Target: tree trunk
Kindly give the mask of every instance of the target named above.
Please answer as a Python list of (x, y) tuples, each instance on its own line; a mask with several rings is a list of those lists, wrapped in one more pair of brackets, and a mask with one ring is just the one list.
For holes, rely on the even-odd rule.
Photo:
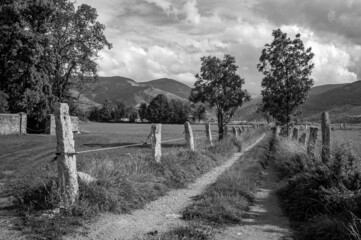
[(222, 112), (218, 112), (217, 117), (218, 124), (219, 140), (222, 140), (223, 138), (224, 133), (223, 118), (223, 114)]

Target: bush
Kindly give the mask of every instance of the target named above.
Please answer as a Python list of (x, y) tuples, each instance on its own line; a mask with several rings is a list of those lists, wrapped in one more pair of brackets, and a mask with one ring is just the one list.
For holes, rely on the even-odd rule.
[(280, 172), (280, 176), (287, 181), (287, 185), (279, 190), (279, 194), (281, 201), (281, 206), (299, 231), (299, 239), (360, 239), (358, 233), (361, 229), (360, 219), (361, 215), (361, 176), (356, 164), (356, 158), (349, 149), (342, 147), (336, 149), (331, 160), (328, 164), (323, 164), (319, 158), (311, 159), (303, 153), (301, 148), (287, 141), (280, 142), (278, 141), (274, 146), (272, 157)]

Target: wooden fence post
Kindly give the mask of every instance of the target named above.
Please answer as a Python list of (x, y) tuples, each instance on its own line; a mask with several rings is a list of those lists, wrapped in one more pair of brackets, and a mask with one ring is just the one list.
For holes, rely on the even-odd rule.
[(232, 129), (233, 136), (234, 138), (238, 138), (238, 132), (235, 126), (233, 126)]
[(56, 135), (57, 139), (57, 162), (59, 183), (60, 187), (61, 203), (62, 208), (67, 208), (75, 203), (79, 193), (78, 178), (76, 166), (76, 158), (74, 142), (72, 128), (71, 120), (69, 114), (69, 109), (68, 104), (64, 103), (56, 103), (55, 106)]
[(321, 117), (321, 121), (322, 141), (322, 154), (321, 152), (322, 161), (323, 163), (327, 163), (330, 159), (331, 155), (331, 124), (328, 112), (324, 112)]
[(161, 161), (161, 154), (162, 156), (161, 149), (161, 124), (153, 124), (151, 129), (152, 133), (152, 155), (155, 162), (160, 163)]
[(292, 136), (292, 140), (297, 141), (298, 139), (299, 131), (297, 127), (294, 127), (293, 130)]
[(306, 144), (306, 139), (307, 135), (304, 131), (304, 133), (302, 133), (299, 139), (299, 142), (304, 145)]
[(316, 145), (317, 140), (318, 128), (310, 127), (310, 131), (308, 143), (307, 149), (307, 153), (311, 156), (314, 156), (315, 153), (314, 153)]
[(213, 145), (212, 140), (211, 125), (212, 124), (209, 123), (205, 124), (205, 128), (206, 134), (207, 139), (211, 146)]
[(192, 129), (190, 124), (187, 120), (184, 125), (185, 129), (185, 134), (186, 144), (188, 148), (192, 151), (196, 150), (195, 149), (194, 145), (194, 141)]

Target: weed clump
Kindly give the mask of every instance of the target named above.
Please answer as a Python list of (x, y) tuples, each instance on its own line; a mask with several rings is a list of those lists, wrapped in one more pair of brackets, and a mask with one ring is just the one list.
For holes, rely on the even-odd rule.
[(279, 194), (281, 201), (281, 206), (292, 222), (293, 227), (298, 231), (298, 239), (361, 239), (359, 232), (361, 229), (361, 222), (359, 218), (361, 217), (361, 175), (357, 166), (357, 158), (350, 150), (344, 147), (340, 147), (334, 151), (333, 156), (329, 163), (323, 164), (321, 160), (317, 158), (311, 158), (304, 154), (300, 146), (297, 148), (297, 144), (286, 141), (278, 141), (274, 146), (272, 158), (279, 170), (280, 176), (287, 181), (287, 184), (279, 190)]

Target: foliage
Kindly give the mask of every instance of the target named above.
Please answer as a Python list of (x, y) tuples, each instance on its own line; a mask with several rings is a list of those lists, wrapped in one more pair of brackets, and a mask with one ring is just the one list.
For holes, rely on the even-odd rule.
[(310, 77), (314, 65), (311, 61), (314, 55), (309, 47), (306, 51), (299, 33), (294, 40), (291, 39), (279, 29), (272, 32), (274, 39), (271, 44), (266, 44), (263, 50), (260, 58), (260, 62), (257, 66), (258, 70), (265, 75), (262, 81), (262, 93), (263, 99), (262, 110), (276, 119), (282, 125), (287, 124), (300, 112), (302, 104), (306, 102), (310, 90), (314, 82)]
[(328, 165), (324, 164), (318, 159), (311, 159), (295, 146), (287, 141), (280, 142), (276, 141), (273, 149), (272, 158), (280, 172), (282, 177), (287, 181), (287, 185), (279, 190), (279, 195), (281, 199), (281, 206), (299, 232), (299, 239), (361, 239), (356, 233), (361, 231), (361, 205), (359, 204), (361, 197), (361, 175), (357, 166), (358, 159), (352, 154), (350, 150), (344, 147), (340, 147), (334, 151), (333, 157)]
[(8, 102), (8, 95), (5, 93), (1, 91), (0, 92), (0, 113), (5, 113), (7, 112), (9, 107)]
[(9, 112), (26, 112), (32, 118), (39, 121), (43, 120), (46, 114), (51, 112), (53, 103), (57, 101), (70, 102), (74, 100), (74, 96), (70, 95), (70, 90), (75, 89), (81, 92), (97, 79), (97, 65), (95, 61), (98, 56), (98, 52), (105, 47), (111, 47), (104, 35), (105, 26), (96, 21), (97, 17), (96, 10), (88, 5), (84, 4), (75, 9), (75, 2), (67, 0), (60, 0), (50, 1), (42, 0), (36, 1), (26, 0), (6, 1), (1, 2), (0, 9), (0, 36), (2, 40), (0, 44), (0, 90), (9, 95)]
[(194, 103), (196, 104), (192, 104), (191, 108), (192, 116), (192, 120), (200, 122), (200, 121), (205, 119), (206, 117), (206, 108), (205, 104), (199, 103)]
[(163, 94), (159, 94), (151, 101), (147, 109), (147, 118), (150, 122), (155, 123), (164, 123), (168, 122), (169, 116), (169, 110), (170, 110), (168, 98), (164, 95)]
[(173, 123), (177, 123), (182, 124), (188, 121), (189, 116), (190, 112), (190, 106), (188, 102), (177, 99), (171, 99), (169, 103), (170, 112), (168, 113), (170, 114), (169, 118), (169, 122)]
[(196, 74), (197, 81), (195, 82), (194, 87), (191, 91), (189, 100), (194, 103), (202, 102), (203, 103), (208, 103), (211, 108), (216, 108), (217, 114), (219, 134), (219, 139), (223, 138), (223, 129), (230, 121), (237, 109), (246, 101), (250, 100), (250, 97), (246, 90), (241, 89), (244, 83), (244, 79), (240, 77), (237, 73), (238, 66), (236, 64), (235, 57), (226, 54), (222, 60), (214, 56), (202, 57), (201, 60), (202, 64), (199, 74)]
[(134, 123), (138, 117), (138, 112), (137, 108), (136, 108), (132, 106), (131, 106), (127, 108), (126, 107), (125, 114), (129, 119), (129, 122)]
[(138, 114), (141, 121), (144, 122), (144, 121), (147, 117), (147, 104), (145, 103), (141, 103), (139, 107)]

